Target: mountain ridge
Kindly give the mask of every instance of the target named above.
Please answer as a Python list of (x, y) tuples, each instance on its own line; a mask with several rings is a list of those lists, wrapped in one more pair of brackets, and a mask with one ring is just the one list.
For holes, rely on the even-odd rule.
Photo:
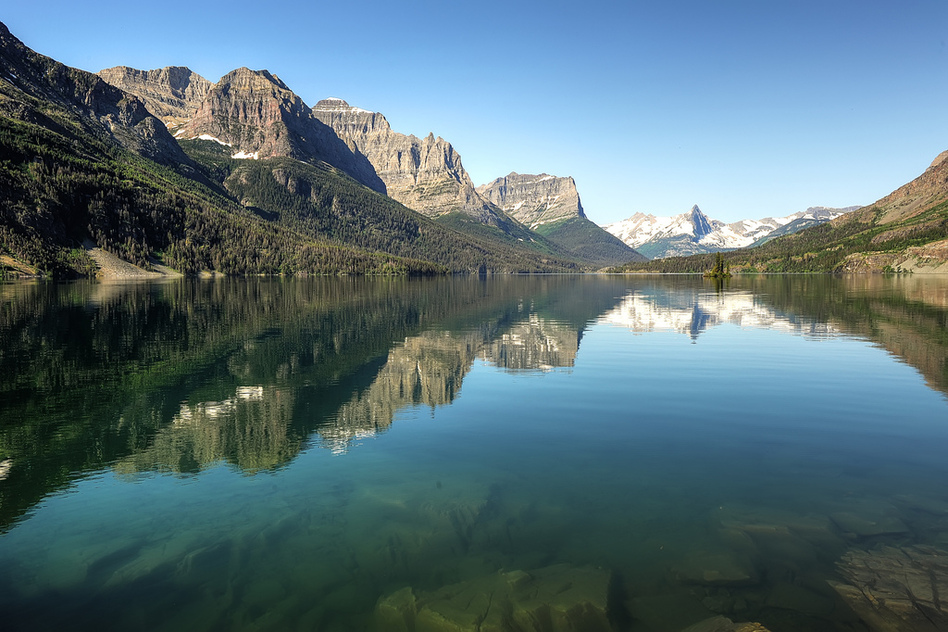
[(651, 214), (637, 213), (627, 219), (607, 225), (603, 228), (651, 259), (710, 253), (760, 245), (775, 237), (825, 222), (860, 208), (856, 206), (837, 209), (824, 207), (815, 207), (783, 217), (768, 217), (757, 220), (743, 220), (727, 223), (709, 218), (695, 204), (689, 212), (669, 217), (657, 217)]
[[(187, 94), (169, 80), (173, 73), (182, 74), (190, 71), (178, 67), (145, 72), (121, 67), (101, 71), (101, 75), (112, 79), (164, 112), (169, 102), (181, 106), (165, 119), (176, 123), (175, 136), (179, 141), (210, 140), (230, 149), (230, 158), (255, 160), (288, 157), (320, 167), (332, 167), (400, 203), (474, 239), (494, 239), (501, 244), (563, 259), (577, 257), (527, 228), (478, 195), (452, 144), (431, 134), (423, 138), (395, 133), (383, 115), (351, 106), (340, 98), (323, 99), (310, 109), (279, 77), (265, 70), (235, 69), (207, 88)], [(493, 233), (483, 230), (485, 226), (495, 229)]]

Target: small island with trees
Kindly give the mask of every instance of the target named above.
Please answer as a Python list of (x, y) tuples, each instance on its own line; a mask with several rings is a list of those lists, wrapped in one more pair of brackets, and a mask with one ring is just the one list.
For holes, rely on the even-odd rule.
[(715, 255), (715, 262), (713, 267), (704, 273), (704, 277), (718, 279), (731, 278), (730, 263), (725, 263), (723, 256), (719, 251)]

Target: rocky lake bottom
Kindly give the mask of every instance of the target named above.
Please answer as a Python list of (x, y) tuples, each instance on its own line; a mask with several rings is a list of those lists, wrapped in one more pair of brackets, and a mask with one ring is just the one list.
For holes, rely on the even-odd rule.
[(752, 277), (721, 284), (695, 277), (547, 277), (485, 279), (188, 281), (116, 284), (6, 284), (0, 293), (0, 616), (4, 629), (640, 631), (931, 631), (948, 629), (948, 461), (948, 278)]

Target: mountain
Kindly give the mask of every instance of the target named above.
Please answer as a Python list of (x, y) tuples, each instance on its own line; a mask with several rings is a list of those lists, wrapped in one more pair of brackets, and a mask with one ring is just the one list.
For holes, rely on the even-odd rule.
[(753, 240), (749, 244), (738, 247), (758, 246), (780, 236), (794, 233), (809, 227), (830, 221), (860, 208), (858, 205), (840, 208), (818, 207), (810, 207), (805, 210), (787, 216), (776, 218), (770, 217), (758, 220), (742, 220), (729, 225), (734, 231), (748, 240)]
[(726, 228), (722, 222), (713, 222), (695, 205), (690, 212), (672, 217), (659, 217), (649, 214), (637, 213), (628, 219), (605, 226), (604, 229), (648, 258), (660, 258), (668, 256), (685, 256), (707, 251), (718, 246), (723, 242), (721, 231)]
[[(948, 273), (948, 150), (939, 155), (919, 177), (870, 205), (794, 233), (777, 237), (757, 247), (727, 252), (722, 256), (734, 272), (891, 272)], [(702, 272), (710, 268), (712, 259), (708, 254), (689, 257), (677, 257), (624, 266), (613, 271)]]
[(265, 70), (235, 69), (213, 84), (184, 66), (145, 71), (120, 66), (100, 71), (99, 76), (116, 86), (138, 97), (173, 130), (175, 138), (185, 140), (202, 139), (215, 141), (231, 149), (231, 157), (237, 159), (288, 157), (305, 162), (332, 165), (373, 190), (385, 193), (384, 185), (366, 159), (355, 154), (326, 126), (312, 115), (309, 107), (276, 76)]
[(840, 209), (814, 207), (788, 216), (776, 218), (770, 217), (758, 220), (743, 220), (729, 224), (709, 218), (695, 205), (690, 212), (671, 217), (659, 217), (649, 214), (637, 213), (628, 219), (605, 226), (606, 230), (647, 257), (654, 259), (717, 252), (760, 245), (778, 236), (795, 232), (811, 226), (826, 222), (858, 208), (854, 206)]
[(58, 127), (64, 135), (87, 134), (163, 164), (187, 162), (186, 158), (160, 121), (150, 114), (141, 100), (132, 98), (93, 75), (67, 67), (32, 51), (15, 38), (4, 25), (0, 23), (0, 76), (4, 99), (0, 103), (2, 115), (28, 123)]
[(543, 272), (578, 270), (575, 261), (460, 234), (425, 218), (349, 176), (357, 171), (360, 161), (275, 75), (240, 68), (209, 88), (185, 69), (134, 76), (150, 101), (168, 93), (166, 117), (186, 115), (201, 98), (192, 118), (177, 130), (177, 142), (141, 99), (107, 83), (99, 76), (69, 67), (30, 50), (0, 24), (0, 221), (0, 274), (53, 276), (156, 275), (168, 270), (184, 274), (222, 273), (227, 274), (426, 274), (444, 272)]
[(604, 266), (645, 259), (639, 253), (589, 220), (584, 213), (575, 182), (572, 177), (557, 177), (546, 174), (534, 175), (513, 173), (476, 188), (479, 194), (517, 220), (583, 260)]

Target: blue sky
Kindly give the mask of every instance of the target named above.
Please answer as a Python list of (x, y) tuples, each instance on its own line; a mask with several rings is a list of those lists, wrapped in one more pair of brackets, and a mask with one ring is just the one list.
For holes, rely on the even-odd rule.
[(476, 185), (513, 171), (574, 176), (588, 216), (601, 225), (641, 212), (673, 216), (697, 204), (711, 217), (727, 221), (788, 214), (814, 205), (837, 206), (868, 204), (919, 175), (948, 144), (948, 4), (945, 0), (861, 1), (712, 0), (527, 2), (312, 2), (254, 3), (242, 1), (162, 4), (101, 0), (94, 4), (36, 0), (4, 7), (0, 20), (33, 50), (89, 72), (120, 64), (144, 69), (183, 64), (214, 82), (235, 67), (265, 68), (278, 75), (309, 105), (326, 96), (340, 97), (357, 106), (383, 112), (396, 131), (423, 136), (431, 132), (453, 143)]

